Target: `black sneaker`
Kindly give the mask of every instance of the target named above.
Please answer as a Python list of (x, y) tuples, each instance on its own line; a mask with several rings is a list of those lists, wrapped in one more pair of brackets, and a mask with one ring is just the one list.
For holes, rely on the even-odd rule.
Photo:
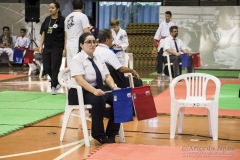
[(106, 137), (101, 137), (99, 138), (95, 138), (98, 142), (102, 144), (113, 143), (111, 140)]
[(112, 142), (110, 143), (116, 143), (115, 138), (115, 136), (112, 136), (110, 137), (107, 138)]

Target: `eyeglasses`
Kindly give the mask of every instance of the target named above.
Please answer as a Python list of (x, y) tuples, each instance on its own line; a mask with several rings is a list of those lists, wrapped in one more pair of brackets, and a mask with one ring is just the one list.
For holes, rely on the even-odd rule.
[(93, 41), (90, 40), (88, 41), (83, 42), (88, 44), (89, 45), (93, 45), (91, 44), (95, 45), (98, 44), (98, 41), (95, 40)]

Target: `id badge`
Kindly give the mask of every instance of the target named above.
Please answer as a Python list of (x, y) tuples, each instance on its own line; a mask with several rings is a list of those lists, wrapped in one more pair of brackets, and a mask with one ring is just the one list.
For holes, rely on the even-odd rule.
[(47, 33), (48, 34), (52, 34), (53, 30), (53, 27), (49, 27)]

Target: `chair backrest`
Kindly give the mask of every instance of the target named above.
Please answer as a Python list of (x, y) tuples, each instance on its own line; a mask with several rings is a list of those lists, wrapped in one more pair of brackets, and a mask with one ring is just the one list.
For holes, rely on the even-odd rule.
[(133, 69), (133, 54), (131, 53), (125, 53), (125, 62), (124, 66), (129, 68)]
[(186, 99), (193, 98), (201, 98), (204, 100), (206, 100), (206, 95), (207, 87), (209, 80), (212, 80), (214, 82), (215, 86), (215, 88), (214, 101), (218, 102), (220, 91), (220, 87), (221, 83), (219, 79), (216, 77), (215, 76), (203, 73), (187, 73), (189, 74), (184, 74), (174, 78), (170, 85), (170, 88), (171, 100), (174, 100), (175, 98), (174, 88), (178, 82), (184, 80), (186, 84)]
[[(69, 76), (70, 78), (69, 74), (70, 76), (70, 70), (69, 68), (65, 68), (63, 69), (59, 72), (58, 77), (59, 84), (65, 88), (66, 96), (66, 103), (68, 103), (68, 90), (71, 88), (76, 88), (78, 93), (78, 95), (83, 95), (82, 92), (82, 87), (79, 85), (72, 85), (68, 83), (70, 79)], [(78, 96), (78, 98), (83, 99), (82, 96)], [(84, 102), (82, 101), (84, 100), (80, 101), (80, 102)], [(84, 106), (84, 103), (83, 104)]]

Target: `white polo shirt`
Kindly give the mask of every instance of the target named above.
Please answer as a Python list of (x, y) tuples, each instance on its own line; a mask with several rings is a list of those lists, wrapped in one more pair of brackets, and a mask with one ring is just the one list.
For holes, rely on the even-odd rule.
[[(169, 49), (174, 49), (172, 50), (177, 51), (175, 46), (174, 39), (170, 34), (169, 36), (165, 38), (164, 43), (164, 51), (163, 55), (165, 56), (169, 54), (166, 50)], [(183, 44), (182, 40), (176, 37), (176, 41), (178, 48), (179, 52), (180, 52), (185, 49), (187, 49), (185, 45)]]
[(116, 70), (123, 66), (119, 61), (115, 53), (112, 52), (107, 45), (103, 44), (99, 44), (96, 48), (94, 54), (94, 56), (98, 56), (101, 57), (101, 58), (104, 62), (109, 64), (110, 65)]
[[(71, 77), (78, 75), (82, 75), (87, 82), (93, 86), (97, 86), (96, 79), (96, 73), (92, 65), (92, 62), (87, 58), (90, 58), (87, 53), (85, 53), (82, 49), (82, 51), (75, 55), (71, 61), (69, 66), (71, 73)], [(97, 56), (94, 56), (94, 61), (99, 69), (101, 73), (103, 81), (105, 81), (106, 75), (110, 74), (109, 73), (109, 72), (105, 63), (106, 62), (103, 62), (101, 58)], [(72, 84), (77, 85), (77, 84), (74, 78), (71, 78), (71, 80), (70, 84)]]

